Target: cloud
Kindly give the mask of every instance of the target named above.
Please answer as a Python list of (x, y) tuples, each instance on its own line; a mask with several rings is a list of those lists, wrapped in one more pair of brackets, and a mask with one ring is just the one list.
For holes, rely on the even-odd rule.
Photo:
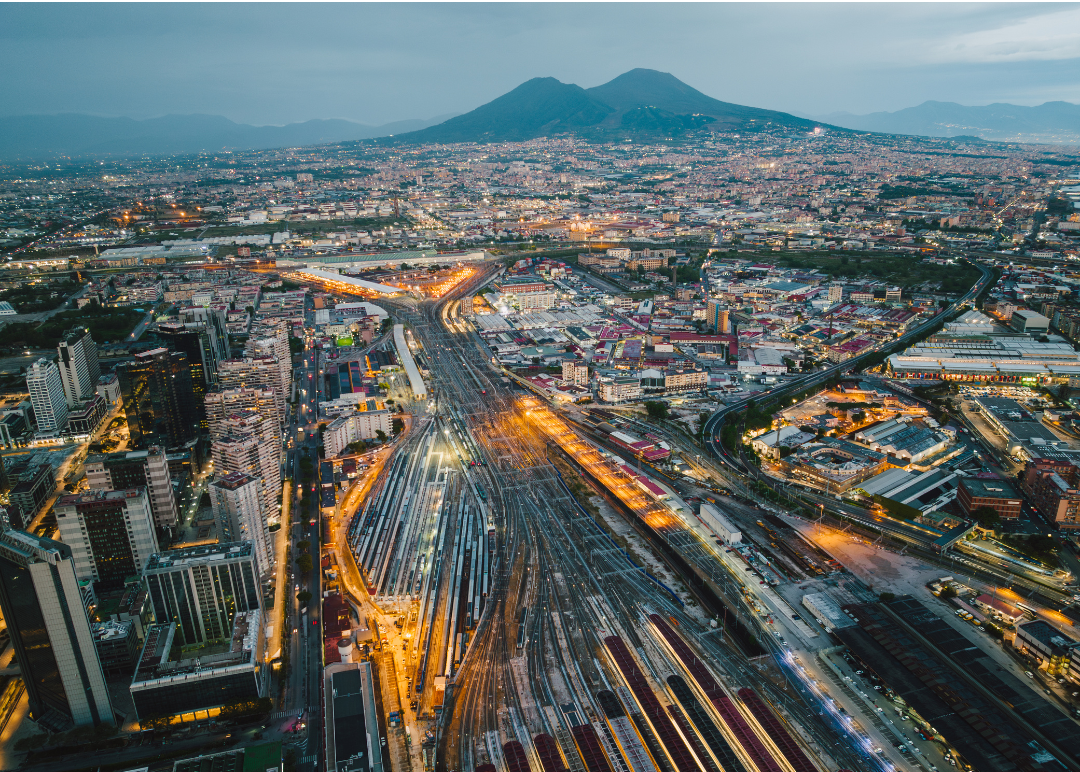
[(992, 63), (1080, 59), (1080, 8), (1072, 7), (1064, 10), (1039, 14), (1013, 23), (1003, 24), (994, 28), (955, 34), (941, 41), (929, 51), (930, 59), (940, 63), (962, 62), (979, 63)]

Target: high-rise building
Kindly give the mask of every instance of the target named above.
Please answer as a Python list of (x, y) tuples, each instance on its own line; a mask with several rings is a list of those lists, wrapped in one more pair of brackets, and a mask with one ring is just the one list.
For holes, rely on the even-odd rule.
[(76, 576), (70, 546), (18, 530), (0, 529), (0, 604), (27, 693), (31, 719), (54, 731), (63, 731), (72, 727), (114, 723), (110, 699)]
[(228, 357), (228, 343), (214, 320), (204, 320), (191, 322), (169, 321), (158, 323), (157, 335), (171, 350), (185, 352), (191, 370), (193, 387), (198, 398), (209, 388), (217, 383), (218, 362)]
[(159, 551), (155, 528), (146, 489), (141, 487), (125, 490), (93, 490), (83, 494), (73, 494), (60, 497), (54, 508), (62, 541), (71, 548), (77, 579), (97, 582), (108, 588), (120, 588), (130, 576), (139, 574), (151, 555)]
[(258, 478), (264, 517), (270, 522), (276, 522), (278, 513), (278, 495), (281, 489), (281, 441), (269, 442), (257, 433), (228, 433), (212, 443), (212, 459), (216, 473), (223, 476), (232, 473), (242, 473)]
[(830, 303), (836, 303), (841, 301), (843, 297), (843, 293), (844, 285), (839, 283), (833, 283), (829, 285), (827, 298)]
[(706, 324), (709, 329), (718, 334), (728, 334), (732, 333), (728, 307), (722, 303), (719, 299), (708, 299), (706, 306)]
[(155, 525), (161, 528), (173, 528), (179, 521), (179, 512), (169, 470), (168, 460), (164, 448), (153, 446), (145, 450), (104, 454), (94, 454), (87, 456), (84, 467), (90, 489), (110, 491), (144, 487), (147, 491)]
[(216, 438), (215, 431), (223, 433), (227, 416), (240, 410), (255, 410), (261, 414), (273, 417), (280, 429), (283, 425), (283, 415), (278, 412), (278, 393), (272, 389), (242, 388), (218, 389), (207, 392), (205, 399), (208, 427), (212, 439)]
[(132, 361), (122, 363), (116, 366), (131, 441), (137, 448), (158, 445), (168, 448), (181, 445), (196, 438), (199, 420), (187, 357), (183, 352), (174, 352), (162, 347), (136, 355)]
[(29, 368), (26, 378), (39, 434), (57, 434), (66, 426), (69, 410), (63, 382), (56, 362), (42, 357)]
[(12, 487), (9, 493), (8, 523), (18, 530), (27, 530), (33, 520), (46, 504), (56, 488), (55, 472), (51, 464), (34, 456), (29, 456), (15, 462), (7, 472)]
[(203, 644), (227, 638), (231, 634), (234, 616), (239, 612), (261, 610), (262, 598), (252, 542), (227, 542), (210, 545), (203, 545), (159, 553), (152, 556), (146, 566), (144, 572), (157, 621), (162, 624), (177, 622), (177, 639), (183, 645)]
[(292, 363), (289, 342), (289, 324), (284, 320), (262, 320), (252, 327), (245, 348), (246, 355), (251, 358), (270, 357), (277, 363), (279, 388), (288, 395), (291, 383)]
[(245, 389), (274, 390), (278, 406), (278, 414), (285, 415), (285, 401), (288, 394), (287, 380), (283, 380), (278, 362), (271, 356), (262, 357), (224, 360), (219, 363), (218, 384), (222, 389)]
[(258, 478), (242, 473), (230, 473), (209, 484), (208, 490), (216, 522), (219, 541), (249, 541), (253, 543), (256, 566), (260, 576), (268, 575), (272, 568), (273, 556), (270, 536), (261, 498), (261, 486)]
[(72, 408), (78, 403), (95, 395), (97, 382), (101, 374), (96, 344), (85, 327), (74, 327), (66, 332), (57, 349), (59, 357), (59, 369), (68, 406)]

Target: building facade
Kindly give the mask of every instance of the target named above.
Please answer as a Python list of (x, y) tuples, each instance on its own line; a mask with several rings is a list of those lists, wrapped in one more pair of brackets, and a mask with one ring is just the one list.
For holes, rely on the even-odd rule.
[(972, 478), (961, 478), (957, 490), (957, 502), (965, 514), (970, 517), (973, 511), (981, 507), (993, 508), (1001, 519), (1016, 519), (1020, 517), (1022, 500), (1010, 484), (1002, 480), (984, 480)]
[(0, 534), (0, 604), (28, 696), (30, 718), (53, 731), (62, 731), (73, 727), (115, 723), (110, 699), (76, 576), (71, 551), (66, 544), (15, 530), (1, 529)]
[(261, 487), (258, 478), (242, 473), (230, 473), (211, 483), (208, 490), (220, 540), (234, 542), (249, 541), (253, 544), (256, 566), (261, 577), (270, 574), (274, 562), (270, 535), (260, 496)]
[(254, 554), (254, 546), (249, 542), (225, 542), (168, 551), (151, 556), (144, 573), (158, 623), (176, 622), (177, 626), (177, 640), (184, 645), (203, 644), (228, 638), (236, 612), (262, 609), (262, 596)]
[(65, 333), (58, 347), (59, 367), (65, 394), (69, 408), (95, 395), (97, 382), (101, 374), (98, 358), (97, 346), (87, 328), (75, 327)]
[(179, 511), (170, 475), (167, 457), (163, 448), (153, 445), (149, 449), (138, 451), (88, 455), (84, 466), (90, 489), (112, 491), (143, 487), (147, 492), (155, 525), (161, 528), (173, 528), (179, 521)]
[(59, 434), (66, 427), (69, 410), (63, 382), (57, 363), (42, 357), (29, 368), (26, 378), (39, 434)]
[(155, 527), (146, 488), (136, 488), (125, 490), (92, 490), (86, 493), (62, 496), (54, 507), (61, 538), (71, 549), (77, 577), (81, 580), (90, 580), (108, 587), (121, 587), (126, 579), (141, 572), (144, 565), (158, 549)]
[(1036, 508), (1059, 528), (1065, 531), (1073, 531), (1080, 530), (1080, 469), (1074, 464), (1064, 460), (1036, 458), (1029, 461), (1021, 478), (1021, 487)]
[(134, 360), (117, 365), (116, 372), (119, 378), (123, 403), (132, 444), (139, 448), (156, 445), (168, 448), (182, 445), (196, 438), (200, 423), (187, 356), (182, 352), (173, 352), (166, 348), (158, 348), (136, 355)]

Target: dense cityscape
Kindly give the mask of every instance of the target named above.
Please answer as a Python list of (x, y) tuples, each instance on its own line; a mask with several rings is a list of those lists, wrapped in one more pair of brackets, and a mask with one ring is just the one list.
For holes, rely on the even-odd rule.
[(875, 134), (822, 125), (698, 131), (455, 143), (367, 140), (275, 149), (11, 160), (0, 171), (0, 769), (400, 772), (911, 772), (1080, 771), (1080, 153), (1072, 146)]

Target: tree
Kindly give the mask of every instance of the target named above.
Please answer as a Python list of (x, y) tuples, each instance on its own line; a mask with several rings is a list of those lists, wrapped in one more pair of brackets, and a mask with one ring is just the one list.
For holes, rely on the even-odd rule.
[(882, 602), (888, 602), (894, 600), (896, 596), (893, 592), (881, 592), (878, 599)]
[(311, 542), (307, 540), (303, 540), (297, 543), (297, 548), (302, 552), (308, 552), (311, 546)]
[(984, 505), (975, 508), (971, 511), (971, 515), (982, 527), (993, 528), (998, 524), (1000, 519), (997, 511), (992, 507)]
[(298, 593), (296, 597), (300, 603), (305, 604), (310, 601), (312, 597), (312, 593), (305, 590)]
[(400, 418), (394, 418), (392, 421), (392, 433), (397, 434), (404, 430), (404, 421)]
[(376, 436), (379, 441), (384, 443), (387, 439), (387, 435), (383, 430), (379, 429), (380, 430), (376, 430)]
[(646, 401), (644, 404), (649, 418), (653, 420), (662, 420), (667, 418), (669, 414), (669, 407), (666, 402), (658, 401)]
[(297, 568), (304, 574), (308, 574), (312, 570), (313, 564), (312, 557), (306, 553), (299, 556), (296, 560)]

